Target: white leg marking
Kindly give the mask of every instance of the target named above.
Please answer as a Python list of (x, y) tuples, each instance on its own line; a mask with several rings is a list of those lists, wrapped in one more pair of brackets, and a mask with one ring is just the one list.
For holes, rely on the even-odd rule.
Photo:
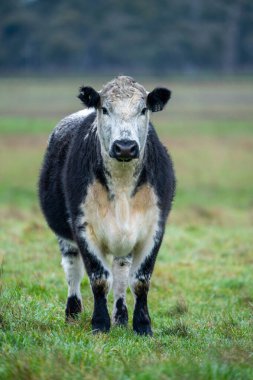
[(77, 296), (77, 298), (81, 300), (80, 284), (84, 275), (84, 264), (82, 259), (80, 253), (75, 254), (77, 255), (67, 255), (62, 257), (62, 266), (63, 266), (68, 284), (68, 297), (75, 295)]
[(115, 322), (115, 315), (117, 311), (116, 307), (116, 303), (119, 298), (123, 299), (123, 302), (125, 306), (126, 304), (126, 291), (128, 284), (128, 279), (129, 271), (131, 263), (131, 258), (127, 257), (128, 258), (124, 257), (125, 258), (114, 258), (113, 263), (112, 269), (113, 277), (113, 288), (114, 298), (113, 319), (114, 324)]

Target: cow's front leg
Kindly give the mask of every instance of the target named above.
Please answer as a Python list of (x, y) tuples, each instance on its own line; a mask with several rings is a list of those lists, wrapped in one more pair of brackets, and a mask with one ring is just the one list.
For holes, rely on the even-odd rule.
[(125, 257), (118, 257), (114, 258), (113, 263), (112, 269), (113, 275), (113, 285), (114, 301), (113, 316), (113, 320), (114, 324), (119, 325), (123, 325), (121, 326), (127, 325), (128, 321), (128, 312), (126, 304), (126, 289), (128, 285), (128, 278), (131, 261), (131, 256)]
[(111, 286), (112, 278), (111, 274), (108, 268), (99, 252), (92, 251), (88, 246), (85, 239), (81, 238), (78, 243), (84, 262), (86, 270), (88, 274), (94, 298), (94, 309), (92, 319), (92, 329), (94, 333), (99, 332), (108, 332), (110, 329), (110, 318), (107, 307), (107, 296)]
[(152, 250), (150, 254), (146, 255), (144, 250), (135, 254), (133, 258), (132, 266), (130, 270), (130, 283), (131, 289), (135, 299), (135, 304), (133, 318), (133, 329), (137, 334), (142, 335), (152, 335), (151, 320), (148, 309), (148, 305), (147, 300), (151, 277), (156, 259), (157, 254), (160, 246), (159, 242)]

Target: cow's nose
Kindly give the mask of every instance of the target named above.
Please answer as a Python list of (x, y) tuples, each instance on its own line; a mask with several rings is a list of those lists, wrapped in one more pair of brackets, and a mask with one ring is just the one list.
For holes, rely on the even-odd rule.
[(112, 152), (111, 156), (121, 161), (128, 161), (132, 159), (140, 157), (139, 156), (139, 148), (137, 143), (133, 140), (129, 140), (123, 139), (125, 140), (117, 140), (113, 143), (112, 148)]

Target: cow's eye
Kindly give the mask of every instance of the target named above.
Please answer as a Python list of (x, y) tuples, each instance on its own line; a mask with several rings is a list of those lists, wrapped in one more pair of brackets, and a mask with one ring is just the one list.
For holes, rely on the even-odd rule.
[(142, 109), (141, 114), (141, 115), (145, 115), (147, 110), (147, 108), (146, 107)]
[(104, 107), (102, 107), (102, 112), (104, 115), (108, 115), (108, 110)]

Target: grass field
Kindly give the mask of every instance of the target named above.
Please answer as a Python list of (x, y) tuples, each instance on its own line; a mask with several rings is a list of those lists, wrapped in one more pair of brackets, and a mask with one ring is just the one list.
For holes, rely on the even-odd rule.
[[(253, 180), (252, 176), (253, 158), (253, 78), (216, 78), (198, 81), (144, 79), (148, 90), (158, 84), (168, 85), (173, 90), (173, 97), (165, 112), (153, 115), (153, 120), (161, 137), (173, 156), (178, 180), (177, 195), (152, 280), (149, 301), (154, 331), (154, 338), (138, 337), (133, 334), (130, 321), (128, 329), (112, 328), (109, 334), (93, 336), (90, 325), (93, 301), (87, 278), (81, 283), (85, 311), (75, 324), (65, 325), (64, 312), (67, 289), (55, 238), (46, 225), (39, 210), (36, 191), (38, 174), (48, 135), (57, 120), (81, 107), (75, 98), (78, 86), (84, 82), (99, 88), (103, 80), (71, 78), (59, 79), (28, 78), (0, 79), (0, 327), (0, 379), (42, 380), (93, 379), (211, 379), (253, 379)], [(131, 316), (133, 309), (133, 300), (129, 291), (128, 302)], [(112, 310), (112, 298), (110, 294), (108, 307)]]

